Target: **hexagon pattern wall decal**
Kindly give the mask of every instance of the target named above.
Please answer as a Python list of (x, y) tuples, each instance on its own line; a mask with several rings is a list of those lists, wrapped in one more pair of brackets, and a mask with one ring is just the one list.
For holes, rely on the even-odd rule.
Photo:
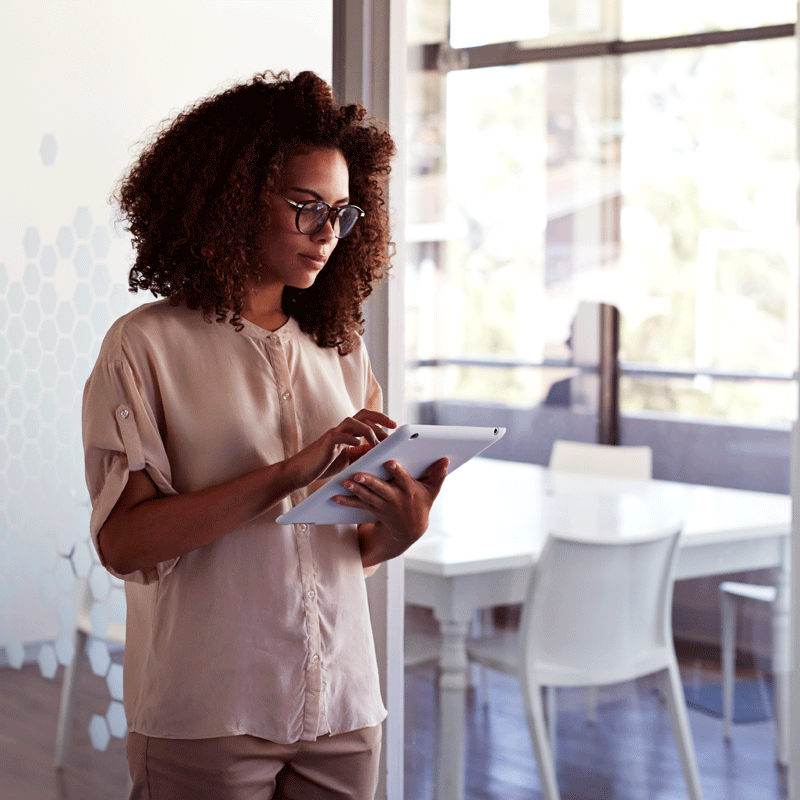
[(90, 615), (91, 627), (94, 634), (101, 637), (107, 636), (110, 622), (109, 613), (106, 605), (99, 603), (94, 603), (91, 610)]
[(24, 648), (21, 642), (17, 640), (13, 640), (6, 643), (6, 655), (8, 663), (12, 668), (19, 669), (21, 668), (24, 660)]
[[(88, 206), (79, 206), (66, 224), (57, 228), (50, 242), (41, 225), (31, 224), (23, 232), (17, 265), (0, 264), (0, 655), (10, 667), (18, 669), (32, 660), (43, 677), (57, 680), (74, 658), (86, 659), (93, 673), (108, 683), (109, 704), (105, 715), (96, 714), (85, 721), (94, 747), (105, 750), (111, 736), (123, 737), (127, 728), (122, 703), (122, 666), (112, 660), (114, 646), (103, 640), (111, 624), (124, 624), (126, 611), (123, 583), (109, 575), (101, 566), (88, 536), (89, 508), (83, 476), (80, 435), (81, 394), (101, 341), (111, 323), (137, 303), (127, 289), (127, 275), (111, 273), (112, 243), (122, 238), (113, 225), (97, 221)], [(41, 598), (51, 607), (59, 629), (53, 640), (32, 649), (8, 630), (3, 610), (27, 591), (22, 576), (39, 576)], [(74, 596), (87, 594), (91, 601), (89, 618), (93, 627), (85, 653), (76, 653)], [(19, 553), (14, 531), (52, 532), (52, 549)], [(44, 165), (53, 165), (57, 152), (55, 137), (49, 133), (41, 139), (40, 154)], [(13, 564), (8, 550), (15, 547)]]
[[(5, 298), (0, 298), (0, 331), (5, 330), (9, 321), (10, 311)], [(0, 356), (0, 363), (3, 363), (5, 359)]]
[[(39, 328), (38, 335), (39, 341), (45, 354), (54, 354), (58, 339), (58, 331), (55, 321), (49, 318), (45, 318), (42, 322)], [(44, 295), (49, 290), (55, 291), (52, 287), (45, 285), (40, 295), (44, 305)], [(55, 293), (54, 295), (53, 309), (55, 305)]]
[[(16, 348), (17, 352), (12, 351), (9, 357), (6, 369), (7, 375), (13, 385), (20, 385), (24, 377), (25, 369), (24, 361), (18, 350), (23, 339), (17, 335), (17, 329), (10, 326), (7, 338), (9, 344), (12, 348)], [(11, 322), (17, 322), (16, 320)]]
[(106, 715), (106, 719), (109, 731), (111, 735), (117, 738), (124, 738), (127, 732), (127, 724), (123, 705), (120, 702), (112, 701), (109, 705)]
[(111, 663), (109, 651), (107, 643), (100, 639), (91, 639), (87, 647), (87, 651), (92, 671), (96, 675), (102, 677), (106, 676)]
[[(73, 546), (70, 556), (74, 573), (79, 578), (87, 578), (92, 564), (92, 557), (89, 550), (90, 546), (86, 541), (81, 541)], [(124, 602), (124, 594), (123, 596), (123, 604)]]
[(25, 336), (25, 327), (22, 321), (19, 317), (13, 317), (9, 323), (7, 330), (7, 338), (13, 350), (19, 351)]
[(40, 276), (38, 266), (34, 261), (28, 264), (25, 270), (23, 281), (24, 287), (29, 298), (29, 302), (35, 302), (34, 298), (40, 283)]
[(107, 683), (110, 696), (115, 700), (123, 701), (123, 670), (122, 665), (113, 663), (110, 668), (107, 677)]
[(72, 661), (76, 654), (75, 648), (72, 635), (63, 630), (56, 639), (55, 650), (58, 663), (64, 666), (68, 666)]
[(76, 234), (80, 239), (86, 239), (91, 231), (92, 221), (89, 207), (83, 206), (77, 209), (73, 223), (73, 227)]
[(85, 244), (80, 244), (77, 249), (73, 261), (76, 273), (82, 278), (87, 278), (93, 264), (93, 257), (89, 247)]
[(111, 241), (108, 229), (104, 226), (98, 226), (94, 231), (92, 238), (92, 248), (96, 258), (105, 258), (110, 250)]
[(7, 299), (9, 307), (12, 313), (17, 314), (21, 311), (25, 298), (25, 293), (21, 283), (18, 281), (13, 281), (9, 287), (7, 294)]
[(59, 561), (56, 566), (55, 573), (55, 577), (59, 589), (65, 594), (70, 593), (74, 585), (74, 573), (71, 566), (68, 561)]
[(89, 580), (91, 591), (95, 601), (105, 603), (110, 591), (110, 586), (109, 573), (100, 565), (98, 564), (93, 567)]
[(112, 590), (107, 603), (110, 620), (115, 623), (120, 625), (124, 625), (126, 620), (126, 604), (124, 592), (121, 588), (112, 588)]
[(42, 676), (51, 679), (55, 677), (58, 664), (54, 647), (49, 644), (45, 644), (40, 648), (39, 659), (39, 664)]
[(69, 258), (73, 251), (75, 240), (72, 229), (66, 226), (59, 229), (59, 231), (56, 242), (57, 248), (59, 253), (62, 258)]
[(110, 736), (106, 720), (104, 717), (95, 714), (92, 717), (89, 727), (90, 738), (95, 749), (102, 751), (106, 750), (110, 740)]
[(38, 254), (40, 246), (40, 239), (37, 227), (29, 227), (26, 231), (23, 243), (24, 251), (29, 258), (35, 258)]
[(46, 245), (42, 250), (39, 262), (43, 272), (46, 277), (53, 277), (57, 267), (57, 257), (55, 248), (51, 245)]
[(57, 151), (57, 147), (54, 135), (52, 134), (45, 134), (40, 145), (40, 154), (44, 165), (49, 166), (54, 163)]

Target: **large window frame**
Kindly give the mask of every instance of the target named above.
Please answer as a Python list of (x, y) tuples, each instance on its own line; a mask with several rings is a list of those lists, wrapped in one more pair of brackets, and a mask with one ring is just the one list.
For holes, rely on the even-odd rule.
[[(792, 38), (795, 32), (795, 24), (789, 23), (711, 31), (656, 38), (629, 39), (599, 34), (593, 40), (583, 34), (577, 42), (552, 37), (533, 43), (529, 41), (512, 41), (455, 49), (446, 38), (441, 41), (412, 46), (409, 50), (409, 62), (412, 70), (444, 76), (455, 71), (594, 58), (701, 48), (709, 46)], [(659, 385), (671, 380), (686, 381), (699, 386), (712, 381), (722, 384), (769, 384), (777, 386), (794, 386), (796, 379), (796, 370), (742, 369), (701, 364), (661, 364), (624, 360), (619, 364), (621, 380), (647, 380)], [(439, 370), (449, 367), (474, 367), (492, 371), (515, 370), (538, 371), (547, 375), (571, 367), (566, 358), (531, 359), (493, 356), (463, 352), (454, 355), (438, 352), (431, 357), (411, 357), (406, 365), (410, 375), (419, 370)], [(729, 421), (734, 434), (750, 441), (762, 429), (768, 438), (778, 437), (775, 464), (782, 477), (761, 489), (788, 492), (789, 422), (763, 426), (752, 422), (739, 423), (720, 419), (697, 417), (692, 422), (714, 428)], [(492, 403), (436, 396), (432, 396), (410, 410), (429, 421), (448, 422), (447, 405), (483, 407)], [(410, 232), (410, 240), (428, 248), (436, 260), (438, 244), (435, 240), (428, 241), (421, 225)], [(602, 5), (610, 22), (605, 30), (619, 30), (618, 2), (609, 2)], [(730, 468), (723, 468), (708, 481), (722, 485), (736, 485)], [(655, 476), (690, 481), (697, 479), (694, 475), (679, 476), (676, 463)], [(647, 416), (682, 421), (681, 415), (655, 414), (651, 412)], [(641, 424), (628, 427), (631, 435), (635, 426), (638, 435), (649, 436)], [(431, 226), (430, 236), (437, 236), (435, 226)]]

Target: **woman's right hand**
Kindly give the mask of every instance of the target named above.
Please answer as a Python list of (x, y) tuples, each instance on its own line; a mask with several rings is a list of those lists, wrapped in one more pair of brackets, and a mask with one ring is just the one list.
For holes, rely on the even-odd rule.
[(386, 428), (396, 428), (396, 424), (391, 418), (379, 412), (367, 409), (362, 409), (354, 415), (345, 419), (295, 455), (287, 459), (286, 465), (292, 477), (292, 483), (298, 488), (306, 486), (316, 480), (332, 477), (388, 436)]

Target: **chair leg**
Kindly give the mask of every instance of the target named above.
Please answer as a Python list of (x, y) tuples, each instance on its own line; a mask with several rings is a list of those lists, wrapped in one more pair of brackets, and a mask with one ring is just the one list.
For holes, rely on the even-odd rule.
[(63, 769), (66, 750), (68, 746), (74, 697), (82, 658), (84, 654), (87, 639), (87, 635), (84, 631), (76, 629), (73, 636), (74, 652), (73, 658), (64, 673), (57, 727), (54, 760), (54, 768)]
[(489, 683), (488, 668), (483, 665), (477, 665), (479, 669), (482, 702), (484, 706), (488, 706), (489, 698)]
[[(471, 663), (468, 668), (468, 673), (469, 689), (476, 690), (479, 681), (483, 697), (483, 701), (484, 705), (488, 704), (488, 679), (486, 673), (486, 667), (480, 664), (475, 663)], [(489, 611), (488, 609), (481, 609), (474, 613), (470, 625), (471, 628), (470, 635), (476, 638), (485, 635), (485, 626)]]
[(546, 723), (549, 735), (549, 739), (551, 751), (551, 757), (555, 763), (556, 758), (557, 742), (557, 716), (556, 693), (556, 687), (550, 686), (544, 687), (545, 713)]
[(673, 657), (672, 663), (663, 674), (669, 710), (676, 742), (681, 760), (687, 786), (691, 800), (702, 800), (703, 796), (699, 773), (680, 675), (677, 662)]
[(543, 687), (525, 682), (523, 686), (523, 693), (525, 700), (526, 716), (538, 769), (543, 796), (543, 800), (561, 800), (557, 785), (554, 758), (550, 745), (548, 727), (545, 720), (544, 705), (542, 699)]
[(725, 592), (720, 592), (722, 666), (723, 724), (724, 736), (726, 740), (730, 740), (734, 703), (734, 679), (735, 646), (737, 622), (737, 610), (735, 598)]
[(586, 722), (591, 725), (595, 725), (597, 720), (598, 692), (598, 688), (595, 686), (589, 686), (586, 691)]

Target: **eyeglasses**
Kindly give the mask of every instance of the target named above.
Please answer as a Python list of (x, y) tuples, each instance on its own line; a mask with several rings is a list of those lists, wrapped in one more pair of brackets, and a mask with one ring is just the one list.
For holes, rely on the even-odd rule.
[(295, 222), (299, 232), (308, 235), (319, 232), (332, 217), (333, 234), (339, 239), (346, 237), (354, 228), (359, 219), (365, 216), (365, 211), (354, 205), (348, 205), (333, 207), (324, 201), (318, 200), (305, 201), (299, 203), (282, 196), (291, 206), (297, 209)]

